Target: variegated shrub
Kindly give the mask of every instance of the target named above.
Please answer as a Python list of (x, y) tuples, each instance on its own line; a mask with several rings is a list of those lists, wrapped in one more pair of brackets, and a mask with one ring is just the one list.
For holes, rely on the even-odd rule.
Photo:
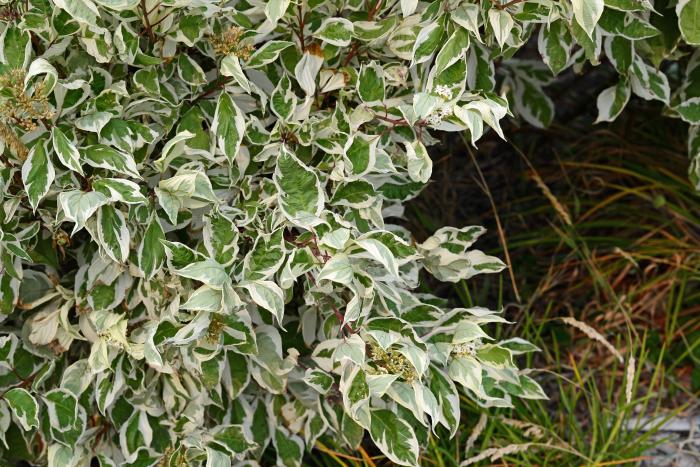
[[(420, 244), (399, 224), (404, 202), (417, 195), (430, 178), (432, 165), (427, 149), (440, 131), (466, 131), (474, 144), (488, 127), (503, 135), (498, 122), (511, 112), (538, 126), (548, 125), (555, 110), (542, 90), (561, 70), (607, 59), (620, 72), (620, 81), (599, 96), (600, 121), (618, 116), (631, 94), (668, 103), (668, 112), (700, 124), (700, 88), (692, 82), (700, 56), (682, 62), (689, 78), (673, 94), (659, 66), (666, 59), (682, 59), (688, 44), (700, 43), (700, 1), (628, 0), (394, 1), (378, 0), (230, 0), (16, 0), (0, 6), (0, 183), (3, 199), (0, 215), (0, 315), (0, 435), (3, 464), (16, 458), (56, 466), (264, 464), (299, 465), (320, 438), (352, 450), (367, 438), (393, 463), (414, 466), (431, 430), (454, 435), (460, 424), (460, 391), (484, 406), (509, 406), (512, 397), (545, 398), (538, 384), (515, 366), (514, 357), (537, 349), (520, 338), (496, 343), (482, 328), (506, 320), (485, 308), (450, 308), (444, 300), (416, 291), (421, 274), (451, 283), (503, 269), (504, 263), (471, 247), (484, 229), (444, 227)], [(536, 43), (544, 61), (511, 58), (527, 42)], [(700, 138), (692, 138), (692, 154), (700, 153)]]

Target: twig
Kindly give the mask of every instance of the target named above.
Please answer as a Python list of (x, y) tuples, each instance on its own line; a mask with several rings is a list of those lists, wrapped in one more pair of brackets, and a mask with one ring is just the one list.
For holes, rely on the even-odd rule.
[(155, 23), (151, 24), (151, 26), (152, 28), (158, 25), (168, 18), (172, 12), (169, 12), (162, 17), (158, 19)]
[(151, 14), (154, 11), (160, 6), (162, 2), (160, 1), (159, 1), (149, 10), (148, 10), (147, 14)]
[(384, 0), (377, 0), (373, 7), (369, 10), (368, 15), (368, 21), (373, 21), (374, 17), (379, 10), (383, 1)]
[(152, 43), (156, 43), (156, 38), (149, 20), (149, 12), (146, 8), (145, 4), (145, 0), (140, 0), (139, 8), (143, 11), (144, 15), (143, 20), (144, 18), (144, 23), (148, 36)]
[[(359, 42), (353, 42), (350, 50), (347, 55), (343, 61), (343, 67), (348, 66), (353, 57), (357, 54), (359, 47)], [(372, 8), (368, 12), (368, 17), (367, 21), (372, 21), (379, 10), (384, 0), (377, 0)]]
[[(331, 300), (329, 297), (325, 297), (329, 300), (328, 302), (332, 309), (336, 317), (341, 325), (341, 332), (344, 327), (350, 334), (355, 334), (356, 332), (345, 320), (344, 316)], [(306, 274), (308, 278), (315, 287), (317, 284), (315, 279), (311, 273), (307, 272)]]
[(223, 79), (219, 78), (214, 81), (200, 94), (194, 98), (192, 102), (193, 104), (202, 99), (225, 87), (232, 78), (227, 78)]
[[(314, 257), (320, 260), (324, 266), (330, 258), (327, 254), (321, 252), (317, 242), (316, 236), (314, 235), (311, 240), (301, 244), (294, 243), (297, 245), (309, 246)], [(355, 334), (356, 332), (345, 320), (344, 316), (329, 297), (325, 297), (329, 299), (328, 302), (332, 309), (341, 326), (341, 333), (344, 327), (350, 334)], [(306, 274), (308, 278), (315, 287), (317, 285), (316, 281), (311, 272), (307, 272)], [(313, 241), (313, 245), (308, 244)]]
[(0, 395), (0, 399), (4, 397), (6, 393), (13, 389), (20, 388), (24, 388), (30, 385), (39, 373), (42, 370), (38, 370), (33, 374), (32, 374), (26, 378), (23, 378), (16, 369), (17, 368), (12, 367), (11, 370), (17, 378), (21, 380), (20, 382), (4, 390)]
[(375, 115), (375, 118), (390, 123), (395, 126), (407, 126), (408, 122), (404, 119), (403, 118), (399, 119), (393, 119), (383, 116), (379, 115)]
[(344, 60), (342, 65), (343, 67), (348, 66), (349, 63), (356, 54), (359, 46), (359, 42), (353, 42), (353, 43), (350, 50)]

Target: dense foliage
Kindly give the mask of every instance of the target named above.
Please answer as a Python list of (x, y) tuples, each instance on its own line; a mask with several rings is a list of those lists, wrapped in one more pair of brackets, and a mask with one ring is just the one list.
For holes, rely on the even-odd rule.
[[(421, 273), (452, 283), (505, 268), (503, 262), (471, 247), (483, 231), (482, 227), (442, 228), (421, 244), (395, 222), (403, 215), (403, 203), (417, 195), (430, 178), (432, 163), (427, 151), (437, 131), (467, 131), (474, 144), (489, 126), (502, 136), (499, 121), (510, 113), (540, 127), (552, 122), (555, 107), (542, 89), (567, 67), (579, 71), (606, 58), (620, 73), (620, 81), (598, 97), (599, 121), (611, 120), (621, 112), (631, 94), (665, 103), (669, 113), (700, 124), (700, 90), (690, 78), (673, 93), (660, 64), (684, 56), (678, 42), (700, 43), (700, 0), (682, 0), (676, 4), (643, 0), (514, 0), (502, 3), (457, 1), (316, 1), (31, 0), (6, 3), (0, 9), (0, 184), (4, 198), (0, 214), (0, 311), (4, 320), (0, 342), (0, 423), (5, 457), (58, 466), (89, 465), (94, 456), (101, 465), (226, 465), (241, 461), (297, 465), (321, 435), (353, 448), (367, 435), (394, 464), (415, 465), (429, 432), (441, 425), (453, 435), (460, 425), (459, 390), (484, 406), (509, 406), (512, 397), (545, 398), (537, 383), (514, 365), (514, 357), (537, 349), (520, 338), (495, 343), (481, 327), (506, 320), (485, 308), (450, 308), (444, 300), (416, 291)], [(512, 59), (512, 55), (533, 37), (543, 60)], [(686, 65), (689, 78), (699, 70), (695, 56)], [(700, 138), (691, 138), (691, 155), (700, 154)], [(669, 70), (681, 78), (684, 70), (676, 64)]]

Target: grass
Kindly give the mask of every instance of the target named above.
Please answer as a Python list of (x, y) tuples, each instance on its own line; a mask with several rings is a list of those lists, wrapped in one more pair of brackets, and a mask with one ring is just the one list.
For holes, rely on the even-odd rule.
[[(637, 465), (654, 454), (653, 448), (666, 440), (658, 432), (669, 419), (697, 408), (700, 382), (700, 198), (686, 178), (687, 163), (681, 125), (633, 111), (613, 128), (578, 131), (557, 127), (546, 133), (516, 135), (513, 143), (485, 142), (478, 153), (453, 141), (443, 147), (444, 156), (435, 160), (434, 183), (409, 209), (412, 230), (425, 237), (442, 225), (483, 224), (490, 228), (485, 248), (507, 260), (511, 273), (475, 279), (452, 286), (432, 282), (425, 286), (465, 307), (476, 303), (500, 307), (515, 324), (491, 329), (498, 337), (518, 336), (530, 340), (543, 350), (525, 362), (550, 395), (549, 401), (516, 401), (514, 408), (483, 411), (464, 395), (461, 401), (463, 426), (452, 440), (443, 432), (431, 438), (421, 462), (425, 465), (446, 466), (470, 465)], [(362, 452), (342, 453), (327, 443), (313, 462), (319, 465), (371, 466), (389, 464), (385, 459)], [(445, 207), (440, 212), (430, 206)]]

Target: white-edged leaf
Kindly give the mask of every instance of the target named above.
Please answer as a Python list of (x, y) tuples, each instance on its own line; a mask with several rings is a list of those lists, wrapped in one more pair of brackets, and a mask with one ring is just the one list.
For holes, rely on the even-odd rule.
[(128, 257), (130, 236), (125, 219), (121, 211), (110, 205), (106, 205), (101, 207), (98, 211), (97, 216), (97, 232), (100, 243), (110, 258), (117, 262), (124, 263)]
[(290, 4), (290, 0), (270, 0), (266, 2), (265, 9), (265, 14), (269, 21), (274, 25), (283, 17), (287, 9)]
[(223, 76), (233, 77), (236, 82), (247, 92), (250, 93), (251, 89), (250, 84), (241, 67), (238, 57), (233, 54), (229, 54), (222, 59), (220, 70)]
[(230, 279), (224, 267), (215, 261), (210, 259), (205, 259), (207, 260), (195, 262), (175, 271), (177, 275), (195, 280), (203, 283), (215, 289), (220, 290)]
[(288, 150), (283, 148), (277, 160), (276, 168), (273, 179), (278, 191), (279, 203), (283, 213), (294, 223), (306, 227), (313, 225), (320, 214), (325, 203), (325, 195), (319, 179), (314, 171), (305, 165)]
[(603, 12), (604, 8), (604, 0), (571, 0), (572, 5), (573, 7), (574, 17), (576, 21), (586, 33), (590, 38)]
[(151, 279), (161, 267), (166, 257), (165, 250), (162, 240), (165, 240), (165, 235), (163, 229), (157, 216), (155, 214), (151, 219), (144, 233), (137, 255), (139, 267), (147, 279)]
[(261, 280), (241, 284), (250, 293), (251, 297), (256, 304), (272, 313), (277, 318), (277, 322), (281, 324), (284, 316), (284, 295), (282, 289), (275, 283), (271, 281)]
[(22, 167), (22, 180), (31, 206), (35, 210), (41, 200), (48, 192), (55, 178), (55, 170), (44, 145), (40, 142), (33, 146), (29, 154)]
[(597, 102), (598, 116), (595, 122), (609, 122), (614, 120), (624, 109), (631, 95), (631, 90), (629, 85), (622, 79), (615, 85), (607, 88), (600, 93), (597, 98)]
[(24, 388), (12, 388), (3, 394), (3, 399), (7, 402), (15, 417), (20, 423), (23, 429), (27, 431), (33, 428), (37, 428), (39, 425), (38, 415), (39, 409), (37, 402), (33, 396)]
[(354, 277), (354, 271), (347, 255), (343, 253), (337, 253), (324, 265), (319, 274), (317, 280), (327, 280), (347, 285), (351, 284)]
[(375, 260), (384, 266), (395, 278), (399, 278), (398, 264), (390, 249), (380, 241), (370, 238), (356, 240), (355, 243), (361, 247)]
[(419, 444), (414, 431), (410, 424), (398, 416), (394, 411), (383, 409), (371, 410), (371, 421), (369, 429), (370, 436), (379, 449), (384, 454), (393, 462), (399, 465), (412, 466), (418, 465)]
[(54, 150), (61, 163), (66, 167), (84, 176), (80, 161), (80, 155), (77, 149), (73, 144), (57, 126), (52, 129), (52, 139)]
[(427, 183), (432, 173), (432, 161), (423, 143), (416, 139), (413, 143), (406, 143), (406, 151), (408, 163), (408, 173), (412, 180), (423, 183)]
[(100, 192), (95, 191), (85, 192), (78, 190), (61, 192), (58, 197), (58, 202), (61, 207), (66, 218), (75, 223), (73, 230), (73, 234), (80, 230), (85, 226), (85, 222), (102, 206), (109, 202), (109, 198)]
[(349, 45), (354, 33), (353, 23), (345, 18), (326, 18), (323, 22), (316, 33), (313, 35), (328, 43), (340, 47), (345, 47)]
[(227, 158), (230, 162), (234, 161), (238, 153), (245, 130), (246, 123), (241, 112), (231, 98), (226, 92), (222, 92), (218, 100), (212, 125), (212, 131), (216, 137), (217, 145), (219, 149)]
[(700, 45), (700, 0), (679, 0), (676, 6), (676, 14), (678, 17), (678, 23), (679, 29), (683, 38), (688, 44), (695, 45)]

